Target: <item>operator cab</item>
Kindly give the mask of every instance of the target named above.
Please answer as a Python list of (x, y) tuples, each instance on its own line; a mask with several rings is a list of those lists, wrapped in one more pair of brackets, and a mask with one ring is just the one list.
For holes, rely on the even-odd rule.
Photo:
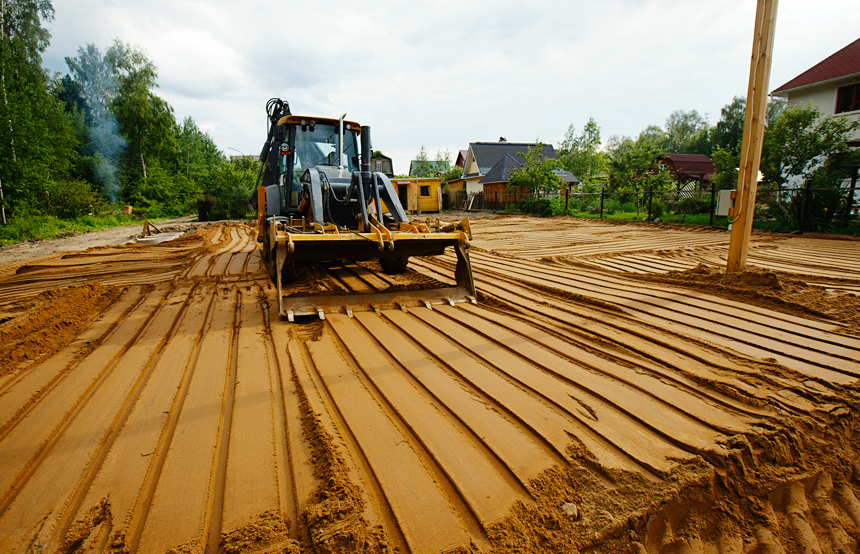
[[(355, 122), (322, 118), (310, 118), (299, 116), (285, 116), (277, 124), (284, 127), (283, 140), (280, 145), (277, 175), (281, 204), (281, 213), (285, 215), (297, 213), (303, 193), (302, 177), (307, 169), (314, 168), (322, 171), (330, 184), (348, 185), (353, 171), (359, 171), (359, 151), (358, 136), (361, 127)], [(342, 126), (343, 134), (339, 133)]]

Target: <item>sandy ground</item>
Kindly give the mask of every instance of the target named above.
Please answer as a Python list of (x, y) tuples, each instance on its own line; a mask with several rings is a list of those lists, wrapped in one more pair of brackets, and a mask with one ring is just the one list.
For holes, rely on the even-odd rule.
[[(356, 311), (291, 325), (277, 317), (277, 294), (267, 279), (252, 229), (242, 224), (199, 226), (177, 240), (153, 246), (112, 243), (135, 232), (88, 239), (89, 251), (44, 251), (36, 256), (0, 259), (0, 552), (560, 552), (703, 553), (856, 552), (860, 543), (860, 467), (856, 434), (860, 348), (857, 324), (860, 254), (858, 241), (757, 234), (751, 250), (749, 272), (722, 276), (728, 233), (573, 220), (505, 217), (473, 220), (472, 260), (480, 303)], [(373, 263), (304, 270), (287, 293), (355, 288), (363, 290), (451, 281), (454, 255), (413, 260), (404, 276), (384, 276)]]

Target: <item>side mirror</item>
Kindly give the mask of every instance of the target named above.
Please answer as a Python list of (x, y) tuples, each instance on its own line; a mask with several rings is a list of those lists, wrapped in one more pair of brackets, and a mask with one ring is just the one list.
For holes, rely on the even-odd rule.
[(273, 139), (276, 141), (282, 142), (286, 140), (287, 134), (287, 127), (283, 125), (276, 125), (274, 131)]

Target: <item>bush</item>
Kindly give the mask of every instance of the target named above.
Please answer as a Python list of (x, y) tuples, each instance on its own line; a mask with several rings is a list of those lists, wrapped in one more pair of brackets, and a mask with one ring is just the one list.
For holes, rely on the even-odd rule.
[(50, 181), (45, 184), (45, 200), (44, 213), (63, 219), (74, 219), (89, 214), (98, 213), (106, 209), (106, 203), (100, 194), (93, 191), (90, 185), (82, 181), (70, 181), (59, 183)]
[(517, 208), (519, 212), (537, 214), (543, 217), (550, 217), (564, 214), (564, 205), (556, 198), (541, 198), (533, 197), (522, 200), (517, 203)]
[(693, 197), (681, 199), (674, 211), (675, 213), (688, 215), (697, 214), (709, 213), (711, 203), (709, 197)]
[(664, 212), (664, 206), (662, 202), (656, 199), (652, 201), (650, 213), (651, 220), (658, 218), (662, 216)]

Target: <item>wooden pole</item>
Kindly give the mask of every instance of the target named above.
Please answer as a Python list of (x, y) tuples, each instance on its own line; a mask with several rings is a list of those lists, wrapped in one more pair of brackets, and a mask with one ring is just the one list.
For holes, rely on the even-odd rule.
[(758, 0), (745, 117), (745, 122), (740, 160), (740, 167), (735, 205), (731, 214), (732, 228), (727, 260), (726, 273), (732, 273), (741, 270), (745, 266), (754, 213), (758, 174), (760, 165), (763, 136), (767, 104), (767, 91), (769, 80), (778, 0)]

